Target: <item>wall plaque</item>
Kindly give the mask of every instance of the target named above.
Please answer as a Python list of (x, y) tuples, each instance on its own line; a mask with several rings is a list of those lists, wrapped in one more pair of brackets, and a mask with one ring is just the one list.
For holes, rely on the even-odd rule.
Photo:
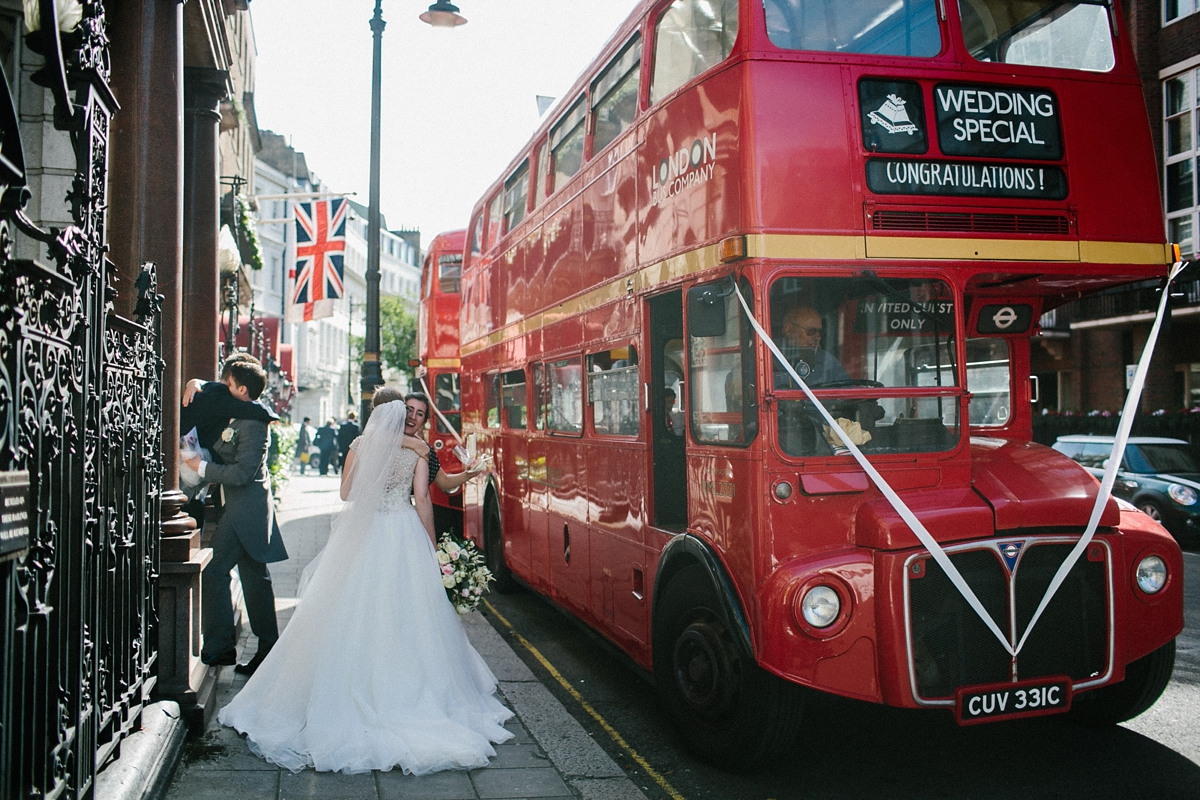
[(0, 561), (19, 557), (30, 545), (32, 531), (33, 517), (30, 501), (29, 471), (8, 471), (0, 473), (0, 553)]

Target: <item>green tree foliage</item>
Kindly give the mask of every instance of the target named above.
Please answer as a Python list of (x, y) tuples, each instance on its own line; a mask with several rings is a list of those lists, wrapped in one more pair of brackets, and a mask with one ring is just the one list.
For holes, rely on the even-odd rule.
[(384, 366), (412, 375), (412, 370), (409, 366), (409, 361), (417, 357), (417, 317), (407, 311), (401, 299), (394, 296), (382, 296), (380, 300), (380, 333), (381, 359)]

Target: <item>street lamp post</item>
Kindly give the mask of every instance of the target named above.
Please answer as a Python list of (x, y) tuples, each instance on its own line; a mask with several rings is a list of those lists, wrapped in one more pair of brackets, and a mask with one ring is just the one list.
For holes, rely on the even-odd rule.
[[(386, 24), (382, 16), (381, 0), (375, 0), (374, 14), (370, 22), (373, 38), (370, 168), (366, 285), (366, 324), (361, 381), (361, 423), (364, 429), (369, 418), (374, 391), (383, 381), (380, 359), (380, 306), (379, 302), (380, 272), (380, 189), (381, 59), (382, 34)], [(457, 13), (458, 8), (446, 0), (437, 0), (419, 17), (425, 22), (436, 27), (455, 27), (467, 21)]]

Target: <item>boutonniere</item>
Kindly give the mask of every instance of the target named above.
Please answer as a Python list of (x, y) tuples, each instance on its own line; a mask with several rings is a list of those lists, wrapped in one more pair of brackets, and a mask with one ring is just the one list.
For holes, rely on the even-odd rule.
[(236, 432), (235, 429), (231, 427), (227, 427), (222, 431), (221, 436), (222, 441), (229, 443), (233, 442), (235, 437)]

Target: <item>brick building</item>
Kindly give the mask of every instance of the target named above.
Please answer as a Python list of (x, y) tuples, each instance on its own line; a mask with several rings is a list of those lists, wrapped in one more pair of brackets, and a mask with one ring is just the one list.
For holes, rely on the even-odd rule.
[[(1200, 84), (1200, 0), (1126, 0), (1124, 7), (1139, 68), (1162, 181), (1167, 240), (1180, 244), (1185, 258), (1196, 257), (1200, 207), (1196, 187), (1196, 160), (1199, 150), (1197, 109)], [(1080, 300), (1046, 314), (1042, 321), (1043, 331), (1033, 344), (1032, 367), (1039, 380), (1042, 395), (1036, 409), (1081, 411), (1119, 408), (1124, 400), (1126, 368), (1137, 361), (1147, 338), (1159, 297), (1157, 282), (1114, 290)], [(1159, 340), (1142, 401), (1142, 411), (1200, 406), (1200, 269), (1192, 266), (1173, 288), (1171, 323)], [(1102, 126), (1103, 110), (1097, 109), (1097, 120)]]

